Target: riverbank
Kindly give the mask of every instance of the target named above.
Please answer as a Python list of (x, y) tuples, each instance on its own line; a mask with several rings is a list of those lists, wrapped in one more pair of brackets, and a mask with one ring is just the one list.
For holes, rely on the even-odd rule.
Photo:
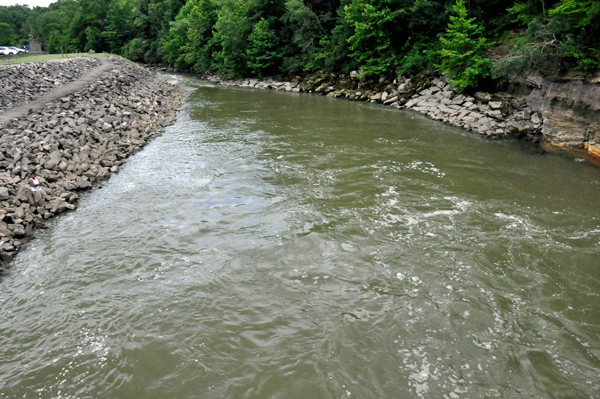
[(34, 101), (42, 95), (75, 80), (79, 79), (84, 73), (98, 66), (99, 62), (97, 58), (93, 57), (87, 58), (65, 59), (60, 59), (44, 62), (33, 62), (24, 64), (12, 65), (4, 65), (0, 66), (0, 111), (15, 107), (30, 101)]
[(600, 78), (566, 77), (551, 81), (538, 76), (529, 76), (518, 83), (511, 85), (508, 91), (496, 93), (478, 92), (471, 96), (456, 93), (444, 77), (423, 73), (412, 78), (405, 77), (370, 79), (361, 78), (355, 71), (349, 74), (331, 74), (319, 73), (305, 77), (298, 76), (291, 81), (279, 81), (272, 78), (258, 79), (223, 79), (218, 75), (207, 73), (203, 77), (220, 85), (312, 93), (356, 101), (367, 101), (399, 109), (408, 109), (424, 114), (433, 119), (480, 134), (491, 139), (513, 137), (532, 142), (551, 152), (559, 152), (586, 159), (600, 166)]
[[(137, 66), (123, 59), (111, 58), (112, 66), (91, 84), (44, 106), (38, 112), (30, 109), (26, 116), (8, 121), (0, 127), (0, 239), (2, 243), (2, 261), (10, 260), (25, 243), (35, 228), (44, 227), (44, 221), (69, 210), (74, 210), (80, 193), (117, 171), (126, 158), (140, 149), (153, 137), (159, 135), (175, 120), (177, 111), (186, 98), (183, 89), (168, 83), (148, 70)], [(35, 173), (49, 195), (48, 200), (35, 207), (29, 184), (29, 174)], [(27, 65), (4, 68), (16, 68), (21, 76), (31, 76), (34, 81), (39, 77), (27, 72)], [(32, 91), (27, 94), (34, 97), (44, 93), (45, 86), (32, 86)], [(162, 107), (152, 103), (155, 94), (162, 100)], [(78, 62), (89, 64), (90, 57)], [(18, 90), (18, 86), (12, 85), (12, 90)], [(22, 98), (14, 94), (13, 98)]]

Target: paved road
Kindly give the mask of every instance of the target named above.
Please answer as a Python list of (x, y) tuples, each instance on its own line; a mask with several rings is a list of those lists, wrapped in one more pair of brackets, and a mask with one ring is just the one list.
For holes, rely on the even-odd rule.
[(99, 56), (95, 58), (100, 62), (99, 66), (88, 71), (81, 76), (78, 80), (64, 85), (44, 94), (34, 101), (28, 102), (16, 107), (0, 112), (0, 126), (13, 119), (20, 118), (28, 114), (29, 109), (33, 109), (34, 112), (43, 108), (46, 104), (54, 101), (60, 98), (68, 96), (76, 92), (93, 83), (98, 78), (113, 67), (115, 65), (106, 57)]

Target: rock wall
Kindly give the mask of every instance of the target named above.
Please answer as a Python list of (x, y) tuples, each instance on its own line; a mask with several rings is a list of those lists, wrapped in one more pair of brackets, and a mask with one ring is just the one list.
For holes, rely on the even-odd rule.
[(570, 80), (566, 81), (550, 81), (538, 76), (530, 76), (529, 81), (534, 82), (535, 86), (527, 97), (527, 101), (533, 109), (541, 114), (543, 121), (542, 131), (543, 135), (542, 146), (549, 151), (566, 152), (578, 156), (585, 157), (600, 165), (600, 78)]
[(92, 57), (86, 58), (78, 58), (54, 60), (46, 62), (30, 63), (26, 63), (14, 65), (0, 66), (0, 111), (17, 106), (36, 99), (39, 95), (77, 79), (87, 71), (99, 65), (97, 59)]
[[(93, 84), (80, 91), (47, 105), (45, 109), (33, 113), (0, 127), (0, 239), (2, 243), (2, 260), (10, 260), (23, 245), (36, 227), (43, 227), (44, 221), (66, 211), (75, 209), (80, 193), (118, 170), (128, 156), (139, 150), (149, 139), (162, 133), (166, 127), (174, 122), (177, 111), (185, 99), (185, 93), (180, 87), (169, 84), (150, 72), (121, 59), (111, 59), (115, 68), (102, 76)], [(50, 198), (38, 206), (34, 204), (29, 183), (29, 174), (35, 172)], [(156, 94), (162, 101), (162, 107), (151, 102)]]

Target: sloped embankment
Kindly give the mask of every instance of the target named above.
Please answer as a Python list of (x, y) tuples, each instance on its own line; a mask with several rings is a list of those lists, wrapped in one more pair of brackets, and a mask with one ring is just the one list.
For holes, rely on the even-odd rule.
[(14, 107), (35, 100), (40, 96), (54, 89), (62, 86), (81, 77), (84, 73), (99, 65), (98, 60), (94, 57), (80, 58), (64, 59), (33, 63), (26, 63), (8, 66), (0, 66), (0, 111), (6, 109)]
[[(107, 178), (123, 164), (126, 158), (140, 149), (151, 138), (161, 134), (176, 119), (176, 112), (185, 99), (185, 93), (180, 87), (170, 84), (148, 71), (122, 59), (111, 59), (115, 67), (89, 86), (49, 104), (43, 109), (16, 120), (12, 120), (0, 128), (0, 225), (3, 260), (11, 259), (34, 229), (43, 225), (43, 221), (68, 210), (75, 209), (80, 192), (89, 188), (96, 182)], [(28, 178), (33, 171), (49, 194), (50, 199), (39, 206), (34, 205)], [(162, 107), (152, 102), (155, 94), (162, 100)]]

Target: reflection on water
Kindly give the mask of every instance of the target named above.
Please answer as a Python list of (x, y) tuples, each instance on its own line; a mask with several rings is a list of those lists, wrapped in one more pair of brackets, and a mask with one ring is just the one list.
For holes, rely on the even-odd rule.
[(187, 76), (170, 76), (188, 86), (190, 97), (176, 124), (128, 162), (119, 174), (84, 198), (78, 210), (54, 221), (18, 258), (0, 286), (0, 398), (543, 398), (600, 396), (600, 225), (599, 214), (600, 174), (596, 168), (566, 158), (542, 156), (511, 141), (488, 141), (407, 112), (393, 111), (376, 106), (308, 95), (213, 87)]

